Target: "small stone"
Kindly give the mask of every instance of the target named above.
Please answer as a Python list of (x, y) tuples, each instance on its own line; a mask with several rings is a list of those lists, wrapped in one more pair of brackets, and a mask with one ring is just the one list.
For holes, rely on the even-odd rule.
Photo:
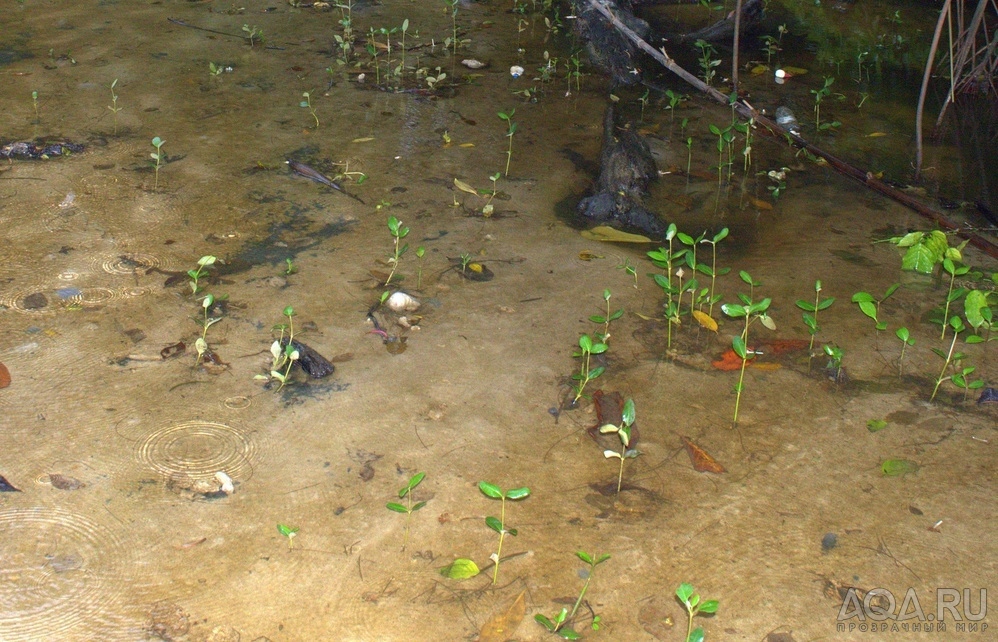
[(23, 309), (32, 310), (44, 309), (48, 304), (47, 296), (40, 292), (35, 292), (25, 297), (22, 301)]
[(836, 533), (829, 532), (824, 535), (821, 541), (822, 549), (824, 552), (828, 552), (836, 547), (838, 539)]

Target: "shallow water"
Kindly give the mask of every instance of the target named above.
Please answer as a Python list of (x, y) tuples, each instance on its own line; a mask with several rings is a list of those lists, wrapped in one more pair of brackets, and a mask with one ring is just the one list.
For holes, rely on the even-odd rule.
[[(455, 84), (437, 96), (379, 91), (328, 52), (341, 14), (253, 3), (240, 13), (225, 3), (24, 4), (4, 12), (8, 35), (0, 129), (13, 140), (47, 136), (89, 143), (82, 155), (6, 165), (0, 175), (0, 359), (12, 376), (0, 397), (6, 448), (0, 473), (22, 492), (0, 494), (0, 637), (4, 640), (469, 640), (524, 592), (526, 614), (515, 639), (547, 638), (531, 616), (571, 607), (581, 587), (577, 549), (613, 555), (596, 573), (576, 627), (602, 617), (590, 640), (683, 639), (685, 615), (672, 593), (687, 580), (721, 605), (716, 617), (698, 618), (710, 639), (757, 640), (774, 631), (793, 632), (794, 639), (853, 639), (836, 628), (840, 587), (915, 589), (923, 610), (934, 613), (936, 588), (973, 589), (974, 596), (997, 579), (993, 560), (995, 406), (977, 406), (947, 383), (933, 406), (926, 403), (941, 363), (929, 348), (948, 346), (924, 317), (946, 294), (937, 282), (901, 272), (897, 250), (869, 240), (929, 225), (916, 215), (761, 137), (754, 143), (752, 167), (718, 191), (711, 124), (730, 115), (693, 99), (671, 116), (655, 103), (642, 116), (663, 174), (649, 203), (688, 234), (732, 230), (718, 246), (718, 290), (729, 303), (748, 288), (736, 276), (743, 269), (762, 283), (753, 294), (772, 298), (775, 333), (753, 324), (753, 338), (808, 339), (795, 300), (812, 298), (816, 279), (836, 302), (821, 313), (818, 340), (843, 347), (848, 380), (836, 385), (804, 351), (765, 355), (747, 371), (737, 430), (731, 427), (736, 375), (711, 366), (742, 326), (718, 313), (718, 335), (683, 324), (669, 349), (646, 247), (587, 241), (563, 217), (593, 181), (582, 160), (598, 158), (605, 87), (594, 75), (567, 89), (564, 65), (571, 44), (532, 15), (519, 37), (528, 74), (514, 81), (518, 18), (503, 6), (460, 4), (457, 21), (466, 43), (455, 60), (438, 45), (452, 33), (449, 12), (406, 4), (358, 5), (352, 14), (357, 35), (410, 20), (408, 64), (441, 68)], [(597, 421), (590, 402), (565, 408), (579, 334), (601, 330), (588, 317), (605, 312), (604, 288), (625, 315), (612, 323), (606, 373), (591, 385), (634, 398), (641, 435), (616, 497), (617, 467), (585, 433)], [(421, 302), (419, 330), (407, 330), (383, 310), (374, 313), (393, 342), (385, 344), (366, 317), (384, 290), (369, 271), (390, 272), (389, 214), (411, 228), (399, 282)], [(332, 377), (309, 381), (298, 369), (282, 391), (253, 378), (270, 370), (274, 327), (290, 304), (297, 337), (337, 364)], [(482, 520), (501, 509), (476, 488), (482, 479), (532, 494), (505, 507), (516, 537), (506, 537), (497, 587), (488, 572), (461, 583), (435, 571), (460, 556), (486, 566), (498, 539)], [(209, 253), (222, 259), (200, 285), (226, 303), (206, 337), (224, 365), (195, 367), (202, 309), (182, 274)], [(498, 178), (492, 217), (480, 214), (488, 199), (455, 189), (455, 177), (483, 191), (505, 166), (508, 138), (496, 111), (516, 109), (510, 176)], [(904, 286), (880, 307), (890, 331), (879, 334), (848, 299), (860, 289), (878, 296), (896, 281)], [(365, 205), (287, 172), (290, 155), (330, 175), (350, 171), (341, 184)], [(404, 517), (385, 508), (416, 471), (425, 471), (404, 552)], [(721, 475), (694, 472), (680, 437), (692, 439), (728, 469)], [(994, 386), (994, 348), (960, 345), (979, 377)], [(462, 279), (451, 260), (467, 253), (496, 273), (487, 283)], [(264, 45), (171, 24), (168, 17), (239, 36), (243, 24), (264, 29)], [(757, 171), (789, 167), (788, 189), (774, 202)], [(880, 464), (891, 457), (918, 462), (917, 474), (884, 477)], [(551, 84), (533, 82), (546, 50), (561, 61)], [(694, 138), (691, 180), (674, 170), (685, 168), (684, 117)], [(897, 326), (915, 336), (899, 378)], [(166, 140), (158, 180), (148, 161), (154, 135)], [(640, 120), (639, 94), (621, 92), (625, 117)], [(990, 273), (995, 262), (967, 249), (967, 262)], [(233, 494), (218, 497), (217, 471), (233, 479)], [(119, 111), (115, 134), (109, 86), (116, 79)], [(458, 64), (465, 57), (490, 63), (474, 73)], [(167, 359), (160, 353), (182, 340), (187, 352)], [(310, 91), (319, 127), (299, 101)], [(537, 86), (536, 104), (511, 92)], [(212, 78), (209, 61), (234, 68)], [(889, 426), (872, 434), (866, 422), (880, 418)], [(838, 546), (823, 551), (825, 534), (836, 533)], [(299, 528), (291, 541), (277, 524)]]

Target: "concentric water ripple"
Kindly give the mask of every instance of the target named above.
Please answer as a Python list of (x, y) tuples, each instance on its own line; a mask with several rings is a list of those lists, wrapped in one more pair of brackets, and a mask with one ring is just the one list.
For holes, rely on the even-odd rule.
[(28, 286), (0, 292), (0, 305), (15, 311), (28, 314), (41, 314), (54, 312), (58, 309), (60, 300), (56, 292), (50, 288), (42, 286)]
[(245, 481), (252, 476), (253, 464), (256, 457), (256, 444), (249, 437), (233, 427), (219, 423), (195, 420), (171, 425), (152, 432), (140, 445), (139, 456), (143, 462), (165, 476), (184, 475), (195, 478), (202, 477), (212, 477), (217, 471), (223, 471), (234, 479)]
[(161, 260), (155, 255), (143, 253), (127, 253), (118, 255), (94, 257), (94, 265), (105, 272), (120, 275), (131, 275), (138, 271), (144, 272), (151, 268), (161, 267)]
[(89, 628), (108, 616), (115, 607), (124, 585), (129, 558), (127, 550), (114, 532), (87, 518), (60, 509), (38, 508), (17, 508), (0, 511), (0, 608), (0, 639), (7, 641), (53, 639), (73, 639), (72, 630), (90, 623)]
[(69, 298), (69, 302), (73, 303), (86, 307), (102, 306), (124, 296), (123, 292), (104, 287), (86, 287), (79, 290), (80, 291)]

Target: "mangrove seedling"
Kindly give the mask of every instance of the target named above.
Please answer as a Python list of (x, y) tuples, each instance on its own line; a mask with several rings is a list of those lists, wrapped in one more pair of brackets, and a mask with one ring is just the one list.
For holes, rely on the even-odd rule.
[(246, 37), (252, 49), (256, 41), (263, 42), (263, 31), (255, 25), (251, 27), (247, 24), (242, 25), (242, 31), (248, 35)]
[(198, 267), (187, 271), (190, 280), (189, 284), (192, 290), (192, 295), (197, 295), (201, 290), (199, 283), (201, 277), (203, 277), (211, 266), (215, 264), (217, 257), (210, 255), (205, 255), (200, 258), (197, 263)]
[(312, 116), (315, 122), (315, 128), (318, 129), (320, 123), (318, 118), (316, 112), (315, 108), (311, 104), (311, 98), (312, 92), (308, 91), (302, 93), (303, 100), (299, 104), (301, 108), (306, 108)]
[(208, 328), (212, 325), (221, 320), (221, 317), (210, 317), (209, 314), (215, 303), (215, 297), (211, 294), (206, 294), (201, 301), (201, 306), (203, 310), (202, 317), (198, 319), (198, 323), (202, 326), (202, 334), (195, 342), (195, 347), (198, 355), (195, 366), (200, 365), (204, 355), (210, 349), (206, 340)]
[(954, 315), (949, 319), (948, 324), (953, 329), (953, 337), (948, 351), (944, 352), (937, 348), (932, 348), (933, 352), (945, 360), (943, 366), (937, 379), (929, 402), (933, 402), (940, 386), (943, 382), (952, 379), (954, 375), (945, 375), (950, 367), (951, 363), (960, 363), (967, 356), (963, 353), (959, 352), (955, 352), (955, 347), (959, 334), (967, 329), (959, 315)]
[(909, 329), (905, 327), (901, 327), (896, 330), (895, 335), (902, 343), (902, 347), (898, 363), (899, 373), (899, 378), (903, 377), (903, 361), (906, 347), (914, 345), (915, 341), (910, 335)]
[(392, 267), (391, 272), (383, 285), (390, 285), (398, 266), (401, 256), (408, 250), (408, 244), (401, 244), (402, 240), (409, 234), (409, 228), (403, 225), (401, 221), (394, 216), (390, 215), (387, 220), (387, 226), (393, 238), (394, 249), (393, 254), (388, 260)]
[(808, 373), (811, 369), (811, 362), (814, 355), (813, 352), (815, 337), (819, 329), (818, 322), (818, 312), (827, 309), (833, 304), (835, 299), (831, 297), (823, 299), (819, 298), (822, 287), (821, 280), (816, 280), (815, 285), (815, 299), (813, 304), (807, 301), (801, 300), (796, 301), (797, 307), (803, 310), (802, 318), (804, 323), (807, 327), (810, 335), (810, 340), (808, 354), (809, 358), (808, 363)]
[[(943, 316), (944, 320), (948, 318), (951, 304), (963, 296), (968, 293), (969, 289), (964, 287), (954, 288), (955, 280), (957, 276), (964, 276), (970, 271), (970, 267), (965, 265), (957, 265), (956, 261), (946, 256), (942, 262), (943, 270), (950, 276), (947, 294), (944, 307)], [(947, 325), (943, 322), (941, 340), (945, 339)]]
[(38, 97), (39, 96), (38, 91), (33, 91), (31, 93), (34, 112), (36, 117), (34, 123), (35, 124), (39, 124), (40, 122), (39, 106)]
[(412, 513), (422, 508), (426, 505), (426, 500), (413, 504), (413, 499), (414, 489), (424, 480), (426, 472), (420, 472), (410, 478), (406, 485), (398, 490), (398, 498), (407, 500), (405, 505), (399, 503), (391, 502), (386, 504), (387, 509), (399, 513), (406, 514), (406, 519), (402, 551), (406, 549), (409, 532), (410, 521)]
[[(735, 387), (736, 393), (736, 400), (733, 418), (733, 426), (737, 425), (741, 397), (743, 390), (744, 373), (748, 360), (755, 356), (755, 352), (748, 349), (748, 336), (751, 323), (758, 319), (766, 327), (771, 330), (775, 330), (775, 322), (768, 316), (767, 311), (771, 303), (771, 298), (765, 298), (760, 301), (755, 301), (749, 296), (738, 294), (741, 304), (723, 304), (721, 308), (725, 315), (734, 318), (744, 318), (745, 322), (742, 332), (732, 338), (732, 348), (741, 360), (741, 364), (738, 382)], [(740, 278), (752, 287), (753, 293), (755, 285), (759, 285), (746, 271), (740, 271)]]
[(709, 267), (704, 264), (697, 264), (695, 269), (700, 272), (710, 276), (711, 280), (709, 291), (709, 301), (708, 316), (712, 316), (713, 306), (721, 300), (721, 295), (715, 295), (715, 288), (716, 276), (727, 274), (731, 268), (724, 268), (719, 271), (716, 267), (716, 247), (719, 242), (728, 236), (729, 230), (726, 226), (710, 239), (701, 237), (698, 242), (709, 244), (712, 250), (712, 261)]
[(719, 66), (722, 61), (713, 57), (716, 52), (715, 47), (701, 38), (695, 41), (694, 45), (700, 52), (698, 60), (701, 71), (701, 77), (708, 86), (712, 85), (712, 81), (716, 74), (715, 68)]
[(572, 404), (577, 403), (582, 396), (586, 385), (592, 380), (600, 376), (605, 370), (605, 366), (590, 367), (592, 355), (597, 355), (605, 353), (609, 347), (604, 343), (595, 341), (587, 334), (582, 334), (579, 339), (579, 351), (573, 353), (573, 357), (581, 359), (579, 372), (571, 376), (577, 383), (572, 386), (576, 394)]
[(289, 257), (285, 259), (286, 267), (283, 271), (284, 275), (288, 276), (298, 273), (298, 268), (294, 264), (292, 258)]
[(416, 290), (420, 290), (421, 286), (422, 262), (425, 252), (425, 248), (422, 246), (418, 246), (415, 251), (415, 254), (417, 258), (417, 277)]
[(166, 142), (157, 136), (152, 139), (151, 144), (157, 151), (149, 155), (155, 162), (154, 168), (155, 172), (155, 177), (154, 190), (158, 188), (158, 174), (161, 166), (165, 164), (166, 156), (161, 153), (161, 148)]
[(966, 402), (968, 398), (970, 390), (977, 390), (984, 387), (983, 379), (971, 380), (970, 375), (977, 369), (974, 367), (964, 367), (959, 372), (954, 374), (951, 380), (954, 385), (963, 389), (964, 393), (963, 401)]
[(209, 76), (218, 78), (217, 77), (224, 73), (226, 68), (224, 64), (217, 64), (213, 62), (209, 62)]
[(506, 534), (517, 536), (517, 529), (507, 528), (505, 520), (505, 504), (506, 500), (515, 501), (529, 497), (530, 491), (527, 487), (518, 488), (503, 492), (500, 487), (485, 481), (480, 481), (478, 487), (483, 494), (492, 499), (499, 499), (501, 503), (500, 519), (491, 516), (485, 517), (486, 525), (499, 534), (498, 551), (490, 556), (495, 565), (492, 584), (496, 585), (499, 569), (503, 542)]
[(633, 276), (633, 287), (638, 290), (638, 281), (637, 277), (636, 266), (632, 265), (627, 258), (622, 258), (618, 264), (615, 267), (622, 270), (627, 274)]
[(832, 378), (836, 383), (840, 383), (843, 379), (842, 370), (842, 361), (844, 357), (844, 350), (835, 344), (824, 344), (823, 349), (824, 353), (828, 356), (829, 360), (826, 367)]
[(632, 426), (635, 420), (635, 406), (632, 399), (628, 399), (625, 403), (622, 412), (622, 421), (620, 425), (606, 424), (599, 428), (599, 432), (605, 434), (616, 433), (621, 441), (621, 448), (619, 452), (608, 449), (603, 452), (605, 459), (616, 458), (620, 460), (618, 477), (617, 492), (618, 496), (622, 485), (622, 475), (625, 459), (637, 457), (641, 452), (630, 448)]
[(289, 377), (291, 368), (300, 356), (293, 343), (294, 336), (293, 325), (293, 317), (295, 313), (292, 306), (286, 306), (283, 311), (288, 320), (287, 324), (282, 323), (274, 326), (273, 330), (280, 331), (280, 337), (272, 343), (270, 350), (272, 357), (272, 363), (269, 375), (256, 375), (254, 379), (266, 380), (275, 379), (280, 382), (279, 391), (285, 386)]
[[(574, 554), (587, 565), (588, 569), (582, 570), (580, 574), (584, 573), (585, 583), (570, 613), (565, 606), (552, 620), (541, 614), (536, 614), (533, 618), (550, 632), (555, 633), (564, 639), (569, 640), (581, 639), (581, 635), (570, 627), (591, 583), (597, 566), (611, 558), (610, 554), (591, 555), (583, 551), (578, 551)], [(592, 624), (593, 629), (597, 630), (599, 626), (599, 616), (594, 616)]]
[(605, 289), (603, 293), (603, 298), (606, 304), (606, 315), (592, 315), (588, 318), (591, 322), (604, 325), (603, 332), (595, 335), (602, 344), (607, 344), (610, 337), (609, 327), (611, 322), (622, 317), (624, 312), (622, 308), (611, 313), (610, 304), (611, 293), (609, 289)]
[(687, 612), (688, 620), (688, 627), (685, 642), (700, 642), (704, 641), (705, 633), (701, 627), (693, 628), (693, 618), (699, 614), (712, 614), (716, 613), (720, 603), (716, 600), (701, 601), (701, 597), (696, 593), (694, 587), (688, 583), (683, 583), (676, 589), (676, 596)]
[(681, 94), (676, 93), (670, 89), (666, 89), (665, 94), (669, 99), (669, 104), (665, 109), (670, 110), (670, 128), (674, 122), (674, 115), (675, 111), (685, 97)]
[(293, 550), (293, 543), (294, 537), (299, 533), (299, 527), (294, 527), (279, 523), (277, 527), (278, 532), (288, 540), (288, 549)]
[(814, 111), (815, 115), (816, 129), (819, 131), (824, 131), (831, 128), (837, 128), (842, 124), (838, 121), (834, 121), (826, 123), (822, 123), (820, 113), (821, 104), (825, 98), (834, 97), (841, 100), (846, 97), (842, 94), (833, 94), (830, 89), (831, 86), (834, 82), (835, 78), (831, 77), (825, 77), (823, 87), (818, 90), (810, 90), (815, 98)]
[(118, 95), (116, 94), (115, 89), (118, 82), (117, 78), (110, 84), (110, 89), (112, 101), (112, 105), (106, 106), (113, 113), (113, 135), (117, 136), (117, 113), (123, 109), (117, 106)]
[(671, 349), (672, 324), (679, 325), (679, 306), (674, 297), (681, 292), (678, 287), (673, 286), (671, 281), (674, 263), (683, 257), (688, 250), (684, 249), (674, 251), (673, 242), (678, 232), (676, 224), (672, 223), (668, 226), (665, 239), (668, 243), (668, 248), (661, 247), (656, 250), (647, 252), (647, 255), (654, 265), (665, 270), (665, 274), (657, 274), (653, 275), (654, 282), (662, 288), (666, 295), (665, 316), (668, 322), (667, 331), (667, 349)]
[(858, 305), (863, 314), (872, 319), (875, 323), (876, 336), (879, 337), (879, 333), (887, 329), (887, 323), (879, 321), (879, 309), (882, 303), (888, 299), (900, 287), (900, 283), (896, 283), (889, 286), (882, 298), (878, 300), (870, 294), (866, 292), (858, 292), (854, 294), (851, 300)]
[(507, 131), (506, 136), (509, 140), (507, 154), (507, 161), (504, 175), (508, 177), (510, 163), (511, 161), (513, 137), (517, 128), (517, 123), (511, 120), (513, 115), (515, 114), (515, 108), (508, 113), (504, 112), (497, 112), (498, 117), (507, 123)]
[(456, 18), (458, 14), (458, 9), (460, 0), (444, 0), (445, 4), (450, 7), (452, 20), (452, 36), (444, 41), (445, 48), (452, 45), (453, 47), (453, 54), (456, 55), (458, 44), (458, 39), (456, 23)]

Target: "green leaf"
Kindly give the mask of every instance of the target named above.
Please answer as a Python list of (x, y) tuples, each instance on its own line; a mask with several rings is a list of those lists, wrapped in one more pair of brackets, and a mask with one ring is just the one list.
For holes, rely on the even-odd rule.
[(895, 334), (899, 340), (909, 345), (913, 345), (914, 341), (910, 339), (910, 335), (909, 330), (905, 327), (901, 327), (896, 330)]
[(494, 499), (503, 499), (503, 494), (500, 488), (493, 484), (481, 480), (478, 485), (481, 492), (487, 496)]
[(724, 304), (721, 307), (723, 313), (733, 318), (744, 317), (747, 313), (746, 309), (744, 306), (737, 304)]
[(676, 594), (680, 601), (685, 604), (689, 602), (689, 598), (693, 595), (695, 591), (693, 586), (688, 583), (683, 583), (676, 589)]
[(886, 459), (881, 466), (881, 470), (885, 476), (902, 476), (909, 473), (915, 473), (919, 469), (919, 465), (913, 461), (902, 459)]
[(387, 503), (386, 506), (389, 510), (396, 512), (405, 514), (409, 512), (406, 506), (396, 503)]
[(634, 423), (636, 414), (634, 400), (630, 398), (625, 402), (622, 412), (622, 420), (624, 424), (629, 427)]
[(704, 630), (700, 627), (698, 627), (692, 631), (687, 639), (687, 642), (703, 642), (705, 637)]
[(549, 632), (553, 632), (555, 629), (555, 625), (551, 622), (549, 618), (541, 614), (535, 614), (534, 619), (539, 623), (545, 627)]
[(568, 640), (578, 640), (582, 639), (582, 636), (570, 628), (568, 627), (564, 627), (558, 631), (558, 635), (562, 638)]
[(923, 274), (930, 274), (936, 262), (936, 258), (931, 249), (924, 244), (919, 244), (911, 247), (905, 254), (902, 260), (902, 269), (913, 271)]
[(589, 565), (593, 565), (593, 560), (591, 556), (587, 553), (583, 551), (577, 551), (576, 556)]
[(707, 600), (702, 603), (699, 608), (699, 612), (704, 613), (716, 613), (718, 609), (719, 605), (719, 600)]
[(439, 570), (440, 574), (451, 579), (467, 579), (478, 575), (480, 571), (475, 562), (472, 560), (464, 558), (460, 558)]
[(979, 290), (972, 290), (967, 293), (964, 303), (965, 316), (969, 325), (976, 329), (980, 328), (986, 321), (982, 311), (984, 308), (988, 308), (987, 301), (986, 292)]
[(867, 316), (876, 322), (877, 320), (877, 308), (875, 304), (871, 302), (865, 301), (859, 301), (858, 304), (861, 311)]
[(747, 348), (743, 339), (740, 335), (735, 335), (732, 339), (732, 348), (739, 357), (744, 360), (748, 358), (748, 353)]
[(579, 347), (585, 352), (591, 352), (593, 344), (591, 339), (589, 335), (584, 334), (579, 337)]
[(591, 354), (600, 354), (605, 353), (609, 346), (604, 343), (594, 343), (592, 346), (591, 351), (590, 349)]
[(293, 527), (283, 524), (277, 524), (277, 528), (280, 534), (286, 537), (291, 537), (299, 531), (299, 527)]
[(422, 501), (413, 505), (411, 512), (414, 512), (422, 508), (426, 505), (427, 501)]
[(877, 432), (886, 428), (888, 424), (887, 420), (881, 419), (872, 419), (867, 422), (868, 431), (872, 433)]
[(493, 516), (489, 516), (485, 518), (486, 526), (500, 534), (504, 530), (502, 522), (497, 518)]
[(833, 296), (832, 298), (828, 298), (821, 301), (818, 306), (818, 310), (824, 310), (831, 306), (834, 303), (835, 299)]
[(810, 312), (815, 312), (815, 306), (811, 303), (803, 300), (799, 300), (794, 303), (801, 309)]
[(605, 366), (600, 366), (589, 371), (589, 379), (594, 379), (602, 375), (605, 371)]
[(591, 315), (589, 318), (590, 321), (594, 323), (603, 324), (601, 323), (606, 323), (606, 319), (603, 316), (599, 315)]
[(507, 499), (512, 500), (519, 500), (528, 497), (530, 493), (530, 489), (526, 487), (521, 487), (523, 488), (518, 488), (509, 490), (506, 495)]
[(411, 490), (415, 488), (422, 482), (426, 475), (426, 472), (419, 472), (410, 479), (406, 487)]

